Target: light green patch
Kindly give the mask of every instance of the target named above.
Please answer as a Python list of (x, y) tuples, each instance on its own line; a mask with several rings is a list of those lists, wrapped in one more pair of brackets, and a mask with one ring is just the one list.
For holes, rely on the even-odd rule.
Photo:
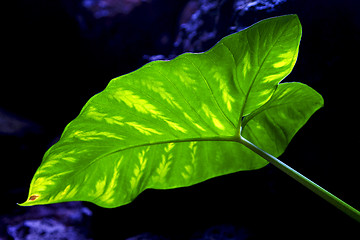
[(76, 138), (80, 140), (85, 141), (100, 140), (106, 138), (112, 138), (120, 140), (124, 140), (125, 139), (121, 136), (113, 133), (107, 132), (102, 132), (94, 131), (96, 130), (86, 132), (84, 131), (76, 130), (78, 131), (74, 131), (70, 136), (70, 138)]
[(266, 76), (267, 77), (264, 77), (262, 81), (265, 83), (270, 83), (275, 81), (279, 81), (280, 78), (280, 80), (286, 76), (286, 72), (281, 72), (279, 73), (278, 73)]
[(126, 124), (134, 128), (140, 132), (141, 133), (147, 135), (157, 134), (158, 135), (162, 135), (162, 133), (154, 129), (147, 127), (144, 126), (136, 122), (126, 122)]
[(207, 131), (197, 123), (185, 112), (183, 112), (184, 117), (189, 121), (197, 128), (202, 131)]
[(62, 159), (69, 162), (73, 162), (72, 163), (76, 162), (77, 159), (73, 157), (72, 157), (68, 156), (70, 157), (63, 157)]
[(56, 200), (65, 198), (70, 199), (76, 195), (78, 190), (79, 186), (73, 186), (69, 184), (70, 185), (67, 185), (63, 191), (61, 191), (56, 195), (51, 198), (52, 201), (56, 201)]
[(196, 159), (197, 147), (197, 142), (191, 142), (189, 143), (190, 155), (190, 164), (188, 164), (184, 166), (185, 169), (186, 170), (181, 173), (182, 177), (186, 180), (190, 180), (193, 174), (194, 174), (196, 163), (197, 157)]
[(251, 67), (251, 61), (249, 52), (246, 52), (246, 53), (243, 59), (242, 60), (243, 65), (242, 66), (243, 68), (239, 70), (243, 72), (242, 73), (243, 78), (246, 78), (248, 73), (249, 71), (250, 73)]
[[(188, 75), (188, 72), (192, 72), (193, 70), (188, 67), (190, 66), (183, 64), (180, 69), (177, 75), (182, 83), (183, 83), (186, 88), (190, 88), (194, 90), (196, 90), (196, 79)], [(176, 73), (175, 71), (174, 73)], [(186, 57), (185, 58), (186, 60)]]
[(172, 163), (173, 155), (170, 151), (174, 148), (175, 144), (173, 143), (168, 143), (166, 147), (164, 149), (165, 153), (161, 155), (161, 159), (162, 159), (159, 166), (157, 167), (156, 171), (157, 175), (152, 176), (152, 181), (155, 183), (165, 183), (166, 179), (166, 177), (170, 169), (170, 167)]
[(215, 80), (219, 83), (219, 90), (220, 88), (222, 98), (229, 112), (230, 111), (232, 110), (232, 105), (235, 101), (235, 100), (230, 94), (230, 90), (227, 82), (221, 74), (220, 72), (213, 72), (213, 76)]
[(123, 120), (124, 118), (120, 116), (111, 116), (113, 117), (108, 117), (104, 118), (107, 123), (110, 124), (114, 124), (122, 126), (124, 125)]
[(172, 107), (177, 109), (182, 110), (182, 107), (176, 101), (175, 97), (167, 91), (166, 90), (164, 87), (164, 83), (163, 82), (155, 81), (148, 82), (146, 81), (141, 81), (141, 84), (147, 88), (147, 89), (156, 93), (160, 95), (160, 97)]
[(224, 130), (225, 128), (215, 114), (213, 114), (213, 113), (205, 103), (202, 104), (202, 109), (207, 117), (211, 119), (215, 127), (217, 127), (219, 129)]
[(183, 132), (181, 133), (186, 133), (187, 131), (186, 129), (182, 127), (177, 123), (173, 121), (166, 117), (162, 117), (161, 119), (166, 122), (169, 126), (170, 127), (175, 130), (178, 131)]
[(292, 51), (288, 51), (284, 53), (279, 54), (279, 56), (278, 56), (281, 60), (278, 62), (273, 64), (273, 67), (276, 68), (280, 68), (288, 65), (292, 63), (293, 57), (295, 53), (291, 50)]
[(121, 88), (119, 88), (114, 92), (113, 97), (120, 102), (121, 102), (125, 103), (128, 107), (133, 108), (137, 111), (144, 114), (149, 114), (155, 118), (159, 118), (159, 117), (163, 116), (163, 113), (158, 110), (154, 105), (149, 103), (146, 99), (142, 99), (139, 95), (134, 94), (133, 92), (129, 90), (125, 90)]
[(152, 176), (152, 181), (156, 183), (164, 183), (166, 179), (165, 178), (170, 169), (170, 165), (172, 164), (171, 158), (172, 160), (172, 156), (168, 156), (162, 155), (162, 159), (159, 166), (156, 170), (156, 174), (158, 175)]
[(138, 186), (139, 183), (142, 176), (143, 176), (143, 172), (144, 170), (148, 159), (145, 156), (145, 155), (149, 149), (148, 147), (146, 150), (142, 150), (142, 151), (138, 153), (138, 157), (139, 163), (135, 165), (135, 167), (133, 171), (133, 177), (131, 177), (130, 182), (130, 186), (133, 192), (134, 191), (135, 191)]
[(283, 91), (282, 92), (279, 96), (278, 98), (281, 99), (291, 92), (291, 89), (286, 89)]
[(143, 99), (142, 100), (139, 96), (128, 90), (124, 90), (120, 88), (115, 92), (114, 96), (117, 100), (123, 102), (128, 106), (132, 108), (135, 108), (138, 112), (146, 114), (150, 114), (153, 117), (165, 121), (172, 129), (185, 133), (188, 131), (186, 129), (182, 127), (177, 123), (167, 117), (153, 105), (148, 102), (147, 100)]
[(96, 183), (95, 185), (95, 189), (91, 192), (90, 193), (89, 195), (94, 198), (98, 198), (102, 196), (103, 195), (105, 191), (106, 181), (106, 175), (103, 179), (99, 179)]
[(107, 114), (98, 112), (96, 108), (92, 106), (90, 106), (87, 111), (86, 114), (86, 116), (92, 119), (99, 121), (103, 120)]
[(266, 103), (271, 99), (271, 95), (267, 95), (269, 96), (262, 101), (258, 102), (256, 106), (259, 107), (260, 107)]
[[(258, 93), (259, 96), (269, 96), (269, 94), (270, 94), (275, 90), (271, 89), (265, 89), (267, 90), (263, 90)], [(267, 99), (266, 100), (265, 102), (270, 99), (271, 98)]]
[[(56, 185), (56, 181), (53, 176), (51, 177), (38, 177), (32, 184), (32, 188), (33, 194), (31, 195), (37, 195), (42, 196), (41, 192), (42, 193), (46, 193), (47, 189), (52, 186)], [(36, 199), (38, 200), (41, 198), (39, 197)]]
[(99, 181), (95, 188), (96, 188), (96, 192), (92, 192), (92, 197), (95, 197), (96, 199), (108, 204), (112, 204), (115, 200), (115, 196), (117, 189), (118, 180), (120, 175), (120, 166), (125, 156), (121, 156), (121, 157), (118, 161), (114, 167), (114, 171), (113, 175), (108, 183), (106, 178), (102, 179), (104, 180)]

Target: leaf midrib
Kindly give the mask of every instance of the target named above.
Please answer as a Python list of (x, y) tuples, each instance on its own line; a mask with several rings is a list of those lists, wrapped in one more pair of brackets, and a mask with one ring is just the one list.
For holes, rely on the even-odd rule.
[(191, 138), (179, 139), (167, 140), (155, 142), (145, 143), (126, 147), (117, 149), (110, 152), (108, 152), (97, 157), (88, 164), (84, 169), (87, 168), (99, 160), (110, 155), (120, 152), (136, 148), (151, 146), (163, 144), (174, 143), (196, 142), (214, 142), (212, 141), (219, 142), (240, 142), (240, 136), (235, 135), (233, 136), (226, 136), (206, 137)]

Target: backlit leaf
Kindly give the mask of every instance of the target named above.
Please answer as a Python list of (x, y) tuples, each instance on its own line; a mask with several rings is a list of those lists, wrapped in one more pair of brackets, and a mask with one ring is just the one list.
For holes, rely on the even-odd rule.
[(166, 189), (193, 185), (213, 177), (244, 170), (254, 170), (265, 166), (268, 162), (252, 152), (239, 142), (240, 134), (260, 147), (277, 156), (283, 152), (293, 136), (323, 103), (321, 96), (309, 87), (298, 83), (279, 84), (291, 71), (297, 58), (301, 33), (301, 25), (296, 15), (288, 15), (262, 21), (242, 31), (226, 37), (206, 52), (198, 54), (186, 53), (170, 61), (158, 61), (152, 62), (135, 71), (112, 80), (105, 90), (90, 99), (77, 117), (67, 126), (58, 142), (48, 150), (31, 183), (28, 200), (22, 206), (70, 201), (89, 201), (104, 207), (117, 207), (130, 202), (139, 194), (147, 188)]

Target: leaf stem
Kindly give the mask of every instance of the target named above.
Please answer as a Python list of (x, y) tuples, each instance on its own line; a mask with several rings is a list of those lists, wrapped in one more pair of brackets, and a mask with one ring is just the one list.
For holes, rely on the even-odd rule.
[(240, 136), (239, 142), (254, 152), (259, 155), (285, 173), (315, 193), (324, 199), (355, 220), (360, 223), (360, 212), (351, 206), (335, 196), (326, 190), (292, 168), (270, 154), (259, 148), (255, 145), (244, 138)]

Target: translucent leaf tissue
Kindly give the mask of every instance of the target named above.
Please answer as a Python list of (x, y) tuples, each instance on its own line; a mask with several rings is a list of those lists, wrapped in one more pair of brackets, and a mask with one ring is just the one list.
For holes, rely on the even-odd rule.
[(292, 70), (297, 59), (302, 30), (298, 17), (294, 15), (287, 15), (261, 21), (246, 29), (224, 38), (208, 51), (201, 53), (185, 53), (170, 61), (154, 61), (135, 71), (112, 80), (105, 90), (91, 98), (83, 108), (77, 118), (68, 124), (59, 141), (47, 151), (40, 166), (36, 172), (31, 183), (28, 200), (21, 206), (56, 203), (67, 201), (88, 201), (103, 207), (112, 208), (129, 203), (145, 189), (167, 189), (188, 186), (219, 176), (235, 172), (262, 168), (270, 162), (354, 218), (359, 220), (359, 212), (315, 184), (275, 158), (282, 154), (297, 131), (304, 125), (314, 112), (323, 106), (323, 100), (320, 94), (308, 86), (297, 82), (287, 83), (280, 83)]

